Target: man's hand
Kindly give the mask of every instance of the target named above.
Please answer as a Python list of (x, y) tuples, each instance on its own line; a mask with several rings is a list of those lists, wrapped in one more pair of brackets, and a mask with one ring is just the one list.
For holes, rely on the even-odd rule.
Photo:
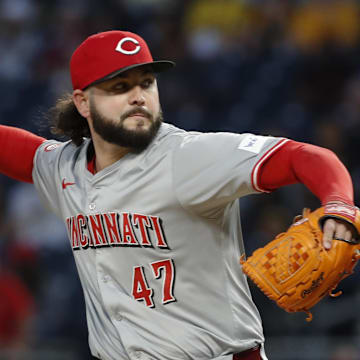
[(332, 239), (351, 241), (353, 237), (352, 230), (353, 232), (353, 228), (351, 224), (343, 220), (330, 218), (324, 222), (323, 233), (323, 245), (325, 249), (330, 249), (332, 245)]
[(346, 242), (357, 243), (359, 242), (359, 235), (360, 231), (359, 226), (359, 213), (358, 208), (353, 205), (344, 203), (339, 201), (338, 202), (334, 201), (326, 204), (324, 208), (324, 214), (322, 222), (323, 237), (322, 239), (323, 245), (326, 250), (330, 250), (332, 246), (332, 240), (341, 240)]

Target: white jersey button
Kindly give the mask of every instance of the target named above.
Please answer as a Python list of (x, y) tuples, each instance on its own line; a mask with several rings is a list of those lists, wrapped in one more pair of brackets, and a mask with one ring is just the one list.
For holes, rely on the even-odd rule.
[(115, 318), (116, 318), (117, 321), (122, 321), (123, 320), (123, 316), (119, 313), (117, 313)]
[(95, 210), (96, 206), (96, 204), (95, 203), (91, 203), (89, 206), (90, 211), (91, 210)]
[(102, 279), (103, 282), (106, 283), (110, 280), (110, 276), (108, 275), (104, 275)]

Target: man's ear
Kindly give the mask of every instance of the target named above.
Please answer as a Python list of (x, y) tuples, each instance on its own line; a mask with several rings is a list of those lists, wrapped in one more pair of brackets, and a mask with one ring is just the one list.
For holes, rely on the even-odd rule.
[(84, 118), (88, 118), (90, 114), (89, 95), (88, 97), (89, 94), (79, 89), (75, 89), (77, 90), (74, 90), (72, 95), (73, 101), (78, 111)]

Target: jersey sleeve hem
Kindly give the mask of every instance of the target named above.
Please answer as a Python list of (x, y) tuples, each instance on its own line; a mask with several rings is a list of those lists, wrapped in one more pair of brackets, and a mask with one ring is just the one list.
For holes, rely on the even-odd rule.
[(259, 184), (259, 180), (260, 170), (264, 163), (277, 151), (287, 142), (290, 140), (288, 139), (282, 139), (278, 142), (265, 153), (258, 161), (253, 168), (251, 175), (251, 183), (253, 188), (256, 192), (263, 193), (271, 193), (271, 191), (261, 188)]

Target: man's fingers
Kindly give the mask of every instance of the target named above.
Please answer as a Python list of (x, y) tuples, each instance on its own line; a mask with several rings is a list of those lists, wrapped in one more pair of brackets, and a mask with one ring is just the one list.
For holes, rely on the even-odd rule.
[(352, 232), (348, 229), (348, 225), (344, 223), (337, 223), (335, 233), (335, 239), (342, 239), (348, 241), (352, 240)]
[(323, 231), (323, 245), (325, 249), (330, 249), (332, 245), (332, 239), (351, 241), (353, 237), (351, 229), (351, 225), (341, 220), (333, 219), (327, 219), (324, 224)]
[[(335, 238), (342, 239), (346, 239), (346, 234), (348, 231), (344, 223), (337, 223), (336, 225), (335, 234)], [(351, 237), (351, 234), (350, 235)]]
[(350, 231), (346, 231), (344, 235), (343, 236), (341, 235), (335, 235), (334, 239), (337, 240), (344, 240), (350, 242), (356, 242), (353, 238), (352, 232)]
[(332, 241), (334, 237), (336, 230), (336, 221), (333, 219), (327, 219), (324, 224), (323, 231), (323, 245), (325, 249), (330, 249), (332, 244)]
[(344, 239), (348, 241), (351, 241), (353, 237), (352, 234), (352, 232), (348, 230), (347, 230), (345, 234), (345, 235)]

